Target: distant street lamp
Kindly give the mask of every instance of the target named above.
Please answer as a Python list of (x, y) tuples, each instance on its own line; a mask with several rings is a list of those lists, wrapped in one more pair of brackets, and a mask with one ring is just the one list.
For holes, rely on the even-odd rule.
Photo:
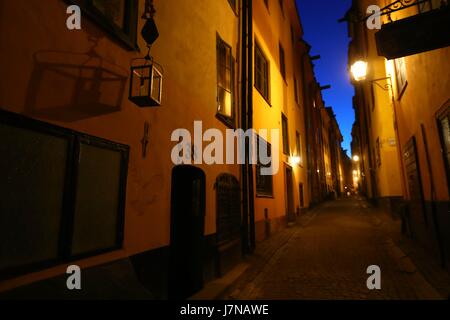
[(353, 161), (355, 162), (359, 162), (360, 159), (358, 155), (354, 155), (353, 157)]

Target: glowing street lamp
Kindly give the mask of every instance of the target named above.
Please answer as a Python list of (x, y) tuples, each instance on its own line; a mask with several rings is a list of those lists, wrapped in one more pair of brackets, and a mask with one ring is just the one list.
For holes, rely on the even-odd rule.
[(360, 159), (358, 155), (354, 155), (353, 157), (353, 161), (355, 162), (359, 162)]
[(289, 158), (289, 162), (293, 165), (296, 166), (294, 165), (299, 165), (301, 162), (301, 158), (298, 156), (292, 156)]
[(362, 81), (366, 79), (367, 73), (367, 67), (368, 65), (366, 61), (359, 60), (355, 62), (354, 62), (350, 69), (351, 72), (355, 81)]

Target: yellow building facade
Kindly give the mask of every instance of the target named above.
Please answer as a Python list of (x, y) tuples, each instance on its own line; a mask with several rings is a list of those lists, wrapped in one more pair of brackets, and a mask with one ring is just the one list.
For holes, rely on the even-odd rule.
[[(359, 157), (362, 163), (364, 176), (358, 178), (365, 181), (368, 197), (375, 199), (390, 208), (390, 203), (401, 197), (402, 193), (400, 174), (398, 167), (399, 155), (397, 147), (397, 138), (394, 128), (395, 124), (393, 98), (389, 89), (390, 83), (385, 69), (386, 59), (378, 55), (374, 34), (377, 30), (368, 30), (364, 23), (349, 25), (349, 32), (352, 39), (349, 51), (349, 63), (359, 60), (364, 60), (371, 66), (367, 78), (371, 80), (355, 83), (356, 96), (354, 101), (358, 110), (356, 114), (360, 123), (359, 130), (366, 130), (362, 134), (367, 143), (361, 150), (362, 154), (353, 154)], [(355, 5), (360, 12), (365, 12), (365, 8), (374, 3), (368, 1), (358, 1)]]
[[(303, 32), (294, 1), (253, 1), (253, 19), (255, 58), (254, 57), (255, 69), (253, 95), (253, 123), (256, 131), (262, 128), (278, 129), (280, 133), (278, 142), (267, 141), (272, 144), (278, 143), (280, 163), (278, 173), (273, 176), (273, 188), (264, 190), (264, 184), (259, 188), (256, 180), (255, 214), (257, 239), (263, 239), (268, 236), (268, 230), (275, 230), (286, 224), (287, 221), (293, 221), (300, 212), (309, 207), (308, 183), (306, 169), (307, 163), (305, 159), (306, 151), (305, 145), (304, 114), (301, 60), (299, 58), (303, 52), (300, 41)], [(265, 82), (258, 79), (257, 69), (261, 63), (267, 66), (268, 83), (266, 87), (259, 84)], [(270, 229), (265, 228), (270, 222)]]
[[(431, 50), (422, 48), (425, 38), (405, 45), (398, 37), (395, 49), (404, 51), (389, 60), (381, 56), (386, 48), (385, 40), (391, 31), (397, 31), (400, 38), (405, 30), (409, 33), (421, 36), (417, 29), (423, 29), (425, 25), (437, 25), (439, 17), (448, 15), (449, 7), (447, 1), (431, 1), (415, 3), (408, 7), (398, 6), (392, 7), (393, 1), (353, 1), (352, 12), (364, 13), (369, 5), (377, 4), (381, 9), (381, 30), (369, 30), (364, 23), (349, 23), (350, 33), (353, 39), (349, 51), (349, 65), (360, 59), (367, 62), (367, 80), (357, 85), (357, 120), (361, 129), (367, 122), (370, 148), (374, 150), (373, 163), (381, 168), (386, 164), (386, 170), (377, 170), (375, 184), (381, 193), (396, 195), (400, 194), (405, 201), (407, 208), (401, 209), (405, 232), (441, 260), (442, 265), (448, 265), (450, 243), (449, 238), (449, 184), (448, 139), (450, 132), (448, 124), (450, 81), (450, 48), (442, 45)], [(363, 150), (369, 145), (361, 142)], [(431, 33), (424, 36), (432, 39)], [(404, 27), (408, 23), (409, 30)]]
[[(183, 277), (190, 277), (188, 270), (197, 268), (201, 272), (192, 271), (191, 277), (199, 279), (198, 283), (215, 278), (217, 274), (226, 272), (241, 254), (240, 231), (240, 196), (230, 191), (233, 187), (239, 189), (241, 170), (238, 164), (207, 165), (205, 162), (176, 167), (171, 158), (171, 153), (177, 142), (170, 139), (174, 130), (182, 128), (190, 132), (194, 143), (194, 121), (202, 121), (203, 131), (215, 127), (225, 135), (225, 129), (240, 127), (238, 83), (240, 47), (239, 6), (233, 7), (227, 0), (199, 2), (195, 6), (188, 0), (154, 1), (159, 38), (151, 47), (150, 54), (163, 70), (161, 106), (156, 108), (140, 108), (128, 100), (128, 84), (132, 59), (144, 57), (148, 50), (140, 34), (126, 33), (129, 28), (143, 29), (145, 21), (141, 17), (145, 10), (145, 1), (101, 2), (98, 7), (85, 6), (82, 1), (14, 1), (2, 2), (0, 39), (2, 75), (10, 79), (0, 84), (0, 105), (3, 110), (34, 119), (69, 130), (129, 146), (126, 191), (123, 214), (123, 244), (114, 249), (101, 253), (89, 254), (81, 259), (69, 258), (71, 264), (79, 265), (86, 274), (99, 265), (110, 264), (112, 269), (117, 261), (128, 261), (128, 272), (134, 272), (153, 298), (190, 295), (198, 288), (198, 284), (170, 284), (172, 275), (181, 272), (171, 265), (175, 219), (174, 204), (179, 203), (189, 207), (181, 194), (190, 192), (175, 185), (185, 183), (188, 176), (198, 174), (197, 182), (203, 184), (204, 192), (193, 193), (192, 199), (203, 203), (190, 213), (199, 215), (198, 235), (206, 250), (200, 253), (193, 247), (184, 249), (196, 259), (187, 260), (181, 265)], [(0, 291), (5, 291), (34, 282), (65, 275), (68, 260), (57, 257), (52, 264), (33, 265), (22, 272), (21, 266), (30, 264), (18, 255), (15, 264), (1, 266), (13, 270), (0, 281)], [(226, 89), (230, 94), (232, 112), (218, 110), (219, 46), (226, 54), (225, 61), (231, 77)], [(66, 26), (68, 5), (79, 4), (81, 8), (81, 30), (69, 30)], [(237, 230), (222, 225), (231, 223), (217, 216), (237, 215)], [(224, 213), (220, 207), (224, 200), (234, 202), (235, 206)], [(24, 225), (24, 233), (18, 233), (17, 242), (28, 241), (26, 230), (33, 227)], [(216, 237), (220, 228), (224, 229), (220, 244)], [(193, 151), (201, 162), (202, 148)], [(187, 232), (196, 232), (193, 225), (186, 224)], [(66, 292), (63, 280), (56, 291)], [(223, 185), (223, 200), (218, 192), (219, 185)], [(4, 251), (3, 261), (10, 259), (9, 253)], [(17, 204), (11, 204), (11, 210), (17, 211)], [(186, 288), (179, 290), (170, 287), (176, 285)], [(86, 235), (92, 226), (84, 226)], [(203, 132), (199, 132), (196, 139), (202, 139)], [(125, 17), (123, 10), (134, 15)], [(23, 19), (12, 19), (19, 14)], [(2, 113), (2, 119), (10, 117)], [(91, 180), (95, 186), (95, 174)], [(113, 7), (119, 4), (127, 7)]]
[[(295, 1), (235, 1), (145, 0), (115, 1), (52, 0), (36, 1), (17, 0), (0, 3), (0, 68), (5, 79), (0, 85), (0, 149), (5, 156), (0, 163), (0, 172), (7, 177), (0, 182), (0, 190), (7, 200), (0, 203), (0, 296), (34, 298), (38, 291), (41, 298), (79, 298), (78, 292), (66, 288), (67, 267), (74, 264), (82, 269), (84, 282), (83, 297), (98, 298), (106, 291), (115, 299), (131, 294), (144, 298), (163, 299), (167, 298), (186, 299), (201, 290), (205, 284), (227, 273), (255, 248), (255, 244), (295, 220), (312, 202), (309, 176), (316, 174), (322, 191), (326, 185), (324, 157), (331, 172), (332, 163), (328, 143), (331, 122), (325, 110), (309, 55), (309, 48), (302, 39), (303, 32)], [(263, 164), (226, 160), (229, 153), (238, 154), (235, 136), (227, 143), (228, 133), (241, 128), (254, 129), (277, 153), (274, 175), (260, 175)], [(146, 90), (150, 92), (152, 107), (139, 106), (141, 96)], [(73, 28), (77, 11), (72, 5), (80, 7), (81, 29)], [(155, 41), (149, 45), (143, 40), (142, 29)], [(153, 73), (147, 77), (138, 67), (150, 66)], [(321, 148), (311, 160), (308, 148)], [(314, 109), (314, 119), (306, 119), (305, 111)], [(320, 135), (307, 135), (306, 124)], [(275, 128), (279, 133), (275, 141), (270, 134)], [(310, 141), (317, 138), (321, 143), (311, 146)], [(267, 138), (262, 137), (262, 129), (268, 130)], [(118, 274), (123, 281), (115, 281)]]

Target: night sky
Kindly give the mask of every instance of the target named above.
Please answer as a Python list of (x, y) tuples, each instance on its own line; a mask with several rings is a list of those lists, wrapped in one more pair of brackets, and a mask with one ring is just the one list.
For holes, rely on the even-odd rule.
[(323, 1), (303, 0), (296, 0), (304, 31), (304, 39), (312, 46), (311, 55), (321, 55), (321, 59), (314, 61), (316, 76), (321, 85), (332, 85), (331, 89), (323, 91), (323, 96), (326, 106), (332, 106), (337, 118), (344, 140), (342, 145), (344, 149), (348, 150), (347, 154), (350, 155), (351, 130), (354, 119), (354, 112), (352, 108), (352, 99), (354, 91), (351, 85), (347, 69), (347, 55), (349, 39), (347, 35), (347, 27), (346, 23), (338, 23), (337, 20), (343, 17), (345, 13), (351, 6), (351, 0), (327, 0)]

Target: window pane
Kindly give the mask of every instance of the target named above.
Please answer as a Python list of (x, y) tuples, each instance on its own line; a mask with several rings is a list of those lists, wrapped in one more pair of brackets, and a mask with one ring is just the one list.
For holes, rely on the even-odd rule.
[(289, 154), (289, 150), (288, 131), (288, 126), (287, 119), (283, 114), (282, 119), (282, 125), (283, 143), (283, 151), (285, 154)]
[(227, 91), (223, 88), (222, 87), (218, 87), (218, 112), (229, 117), (232, 117), (232, 104), (231, 97), (232, 97), (231, 93)]
[(395, 64), (396, 78), (398, 95), (400, 95), (402, 92), (406, 84), (406, 68), (404, 58), (400, 58), (395, 60)]
[(286, 78), (285, 61), (285, 55), (283, 47), (282, 47), (280, 43), (279, 47), (280, 63), (280, 71), (283, 78)]
[(54, 136), (25, 129), (0, 124), (0, 192), (0, 270), (34, 263), (57, 259), (60, 231), (61, 216), (63, 209), (63, 196), (66, 174), (66, 167), (68, 147), (68, 140)]
[(112, 248), (117, 245), (117, 237), (119, 209), (120, 189), (121, 159), (121, 153), (117, 151), (100, 148), (82, 143), (80, 149), (80, 156), (77, 183), (72, 254), (82, 254), (96, 250)]
[(217, 77), (218, 75), (217, 83), (218, 87), (217, 96), (217, 112), (228, 117), (232, 117), (233, 113), (232, 109), (233, 105), (233, 82), (232, 75), (233, 77), (232, 68), (233, 68), (232, 55), (231, 47), (229, 46), (219, 38), (217, 38)]
[(124, 27), (125, 8), (126, 0), (93, 0), (92, 2), (94, 7), (95, 7), (106, 16), (109, 20), (113, 21), (116, 25), (123, 29)]
[(442, 135), (444, 143), (444, 151), (446, 155), (447, 159), (447, 169), (450, 170), (450, 166), (449, 168), (450, 162), (450, 126), (449, 119), (450, 118), (446, 117), (441, 120), (441, 125)]
[(271, 163), (263, 165), (260, 157), (260, 151), (264, 156), (271, 157), (271, 145), (262, 138), (258, 137), (258, 143), (257, 147), (258, 157), (258, 161), (256, 167), (256, 191), (257, 195), (264, 196), (273, 196), (273, 175), (261, 175), (261, 169), (270, 167)]
[(267, 99), (269, 98), (268, 95), (268, 63), (263, 54), (262, 53), (261, 49), (257, 46), (255, 48), (255, 86), (263, 96)]

